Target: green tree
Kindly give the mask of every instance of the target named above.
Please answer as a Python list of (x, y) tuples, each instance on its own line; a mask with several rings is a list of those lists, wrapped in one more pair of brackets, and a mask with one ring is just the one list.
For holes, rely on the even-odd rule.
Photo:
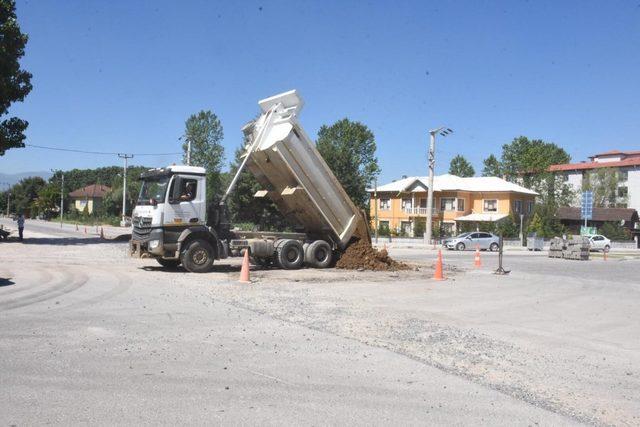
[(222, 193), (222, 178), (221, 169), (224, 159), (224, 148), (221, 144), (224, 135), (222, 124), (216, 115), (213, 112), (204, 110), (190, 116), (185, 123), (185, 128), (183, 148), (184, 152), (183, 160), (186, 165), (188, 146), (190, 142), (191, 150), (190, 161), (191, 165), (203, 167), (206, 169), (207, 177), (207, 197), (210, 203), (219, 198)]
[(316, 145), (320, 153), (348, 194), (356, 205), (362, 209), (366, 208), (369, 198), (366, 188), (380, 172), (376, 156), (375, 157), (376, 146), (374, 134), (363, 124), (359, 122), (353, 122), (346, 118), (330, 126), (324, 125), (320, 128)]
[(551, 204), (541, 204), (536, 206), (534, 213), (526, 228), (528, 233), (536, 232), (539, 237), (552, 238), (550, 237), (560, 236), (566, 232), (566, 230), (557, 217), (556, 212), (557, 208)]
[[(617, 170), (610, 168), (600, 168), (593, 171), (589, 172), (583, 184), (583, 191), (592, 191), (594, 204), (595, 207), (615, 207), (618, 201), (618, 186), (619, 178)], [(621, 203), (626, 202), (626, 197), (622, 197), (620, 201)]]
[(472, 165), (461, 155), (456, 155), (450, 162), (449, 174), (450, 174), (462, 177), (472, 177), (475, 175), (475, 171)]
[[(264, 189), (257, 181), (253, 175), (245, 168), (239, 177), (234, 190), (230, 195), (228, 199), (228, 203), (230, 216), (234, 223), (249, 223), (256, 226), (263, 231), (290, 229), (290, 225), (278, 210), (274, 203), (268, 197), (260, 198), (254, 197), (256, 191)], [(242, 157), (245, 152), (245, 146), (244, 141), (236, 151), (234, 160), (230, 165), (229, 181), (242, 162)]]
[[(24, 49), (28, 39), (27, 35), (21, 32), (15, 11), (15, 2), (11, 0), (0, 0), (0, 116), (6, 115), (11, 103), (23, 101), (32, 88), (30, 81), (32, 76), (30, 73), (20, 68), (19, 60), (24, 54)], [(11, 117), (0, 122), (0, 156), (4, 155), (7, 149), (24, 147), (25, 131), (29, 123), (16, 117)]]
[(628, 240), (632, 239), (632, 235), (629, 230), (620, 225), (618, 222), (606, 222), (600, 227), (599, 231), (601, 234), (612, 240), (618, 240), (616, 241), (624, 240)]
[(483, 161), (483, 165), (482, 176), (487, 177), (502, 177), (502, 170), (500, 161), (492, 154)]
[(19, 183), (14, 185), (11, 189), (11, 206), (10, 211), (13, 213), (18, 213), (22, 212), (28, 215), (32, 215), (32, 205), (37, 198), (39, 192), (46, 184), (45, 180), (40, 177), (30, 177), (21, 180)]

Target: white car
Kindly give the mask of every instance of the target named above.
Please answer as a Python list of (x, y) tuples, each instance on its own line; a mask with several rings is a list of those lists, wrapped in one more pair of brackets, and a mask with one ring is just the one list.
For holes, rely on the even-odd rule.
[(602, 235), (588, 235), (590, 246), (590, 250), (595, 251), (604, 251), (608, 252), (611, 248), (611, 240)]

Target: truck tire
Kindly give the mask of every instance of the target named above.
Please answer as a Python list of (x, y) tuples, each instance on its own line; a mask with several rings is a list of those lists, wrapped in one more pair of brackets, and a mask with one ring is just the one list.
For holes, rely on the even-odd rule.
[(320, 239), (309, 244), (305, 250), (305, 263), (310, 266), (316, 268), (327, 268), (330, 266), (333, 259), (333, 254), (330, 244)]
[(209, 271), (213, 265), (214, 257), (214, 252), (212, 246), (207, 242), (203, 240), (194, 240), (189, 243), (181, 255), (181, 262), (183, 266), (187, 271), (195, 273), (204, 273)]
[(172, 269), (176, 269), (180, 263), (180, 260), (158, 258), (157, 258), (156, 257), (157, 262), (162, 266), (166, 268)]
[(300, 269), (304, 261), (304, 253), (302, 244), (299, 241), (291, 239), (287, 239), (278, 244), (276, 252), (276, 258), (279, 266), (285, 269)]

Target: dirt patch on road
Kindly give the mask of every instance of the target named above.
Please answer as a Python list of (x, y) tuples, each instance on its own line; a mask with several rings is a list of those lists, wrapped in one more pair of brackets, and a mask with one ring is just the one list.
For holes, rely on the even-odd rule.
[(409, 270), (411, 267), (404, 263), (393, 260), (388, 254), (387, 249), (378, 250), (372, 247), (370, 243), (363, 240), (359, 240), (348, 247), (336, 264), (336, 268), (344, 269), (359, 270), (357, 269), (381, 271)]

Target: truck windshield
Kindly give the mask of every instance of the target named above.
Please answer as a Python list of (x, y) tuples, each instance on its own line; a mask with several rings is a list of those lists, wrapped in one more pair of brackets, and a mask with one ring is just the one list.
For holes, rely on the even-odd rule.
[(169, 180), (168, 176), (165, 177), (147, 178), (143, 180), (138, 200), (138, 205), (147, 205), (151, 204), (151, 199), (154, 199), (158, 203), (164, 203), (167, 188)]

